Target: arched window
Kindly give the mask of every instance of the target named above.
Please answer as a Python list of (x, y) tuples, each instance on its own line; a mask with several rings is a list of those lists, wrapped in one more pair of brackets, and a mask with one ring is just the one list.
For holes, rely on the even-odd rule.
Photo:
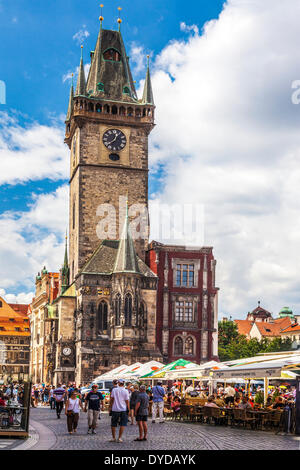
[(101, 301), (98, 308), (98, 323), (97, 321), (98, 327), (98, 333), (100, 334), (107, 331), (108, 327), (108, 306), (106, 302), (105, 301)]
[(1, 299), (0, 302), (0, 307), (1, 309), (3, 305)]
[(130, 95), (130, 90), (128, 86), (125, 86), (123, 89), (123, 93), (129, 95)]
[(174, 344), (174, 354), (175, 356), (179, 356), (183, 355), (183, 341), (181, 337), (176, 337)]
[(192, 337), (188, 337), (185, 342), (185, 355), (194, 355), (194, 341)]
[(118, 110), (117, 106), (112, 106), (112, 113), (113, 115), (117, 115), (118, 114)]
[(106, 50), (103, 55), (104, 59), (110, 61), (120, 62), (121, 58), (121, 57), (120, 53), (116, 50), (112, 48), (107, 50)]
[(132, 296), (129, 294), (127, 294), (125, 300), (125, 326), (132, 326)]
[(121, 324), (121, 297), (118, 293), (115, 299), (115, 324), (116, 326), (120, 326)]
[(107, 104), (106, 106), (105, 104), (104, 109), (105, 114), (110, 114), (110, 108)]
[(96, 107), (96, 112), (98, 113), (102, 113), (102, 105), (101, 104), (97, 104)]

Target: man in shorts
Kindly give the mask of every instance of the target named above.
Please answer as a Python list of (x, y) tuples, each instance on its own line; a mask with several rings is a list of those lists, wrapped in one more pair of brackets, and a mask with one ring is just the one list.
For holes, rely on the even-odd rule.
[(135, 413), (136, 419), (139, 429), (139, 437), (134, 440), (136, 441), (147, 441), (148, 426), (147, 424), (149, 412), (149, 397), (147, 393), (146, 394), (146, 389), (145, 385), (140, 385), (140, 392), (137, 398), (135, 409)]
[[(112, 389), (110, 400), (109, 411), (111, 414), (111, 422), (112, 438), (110, 442), (123, 442), (122, 437), (124, 430), (127, 425), (128, 421), (129, 403), (129, 395), (128, 391), (124, 388), (124, 380), (120, 379), (118, 382), (119, 386)], [(116, 439), (116, 429), (120, 422), (120, 427), (118, 439)]]

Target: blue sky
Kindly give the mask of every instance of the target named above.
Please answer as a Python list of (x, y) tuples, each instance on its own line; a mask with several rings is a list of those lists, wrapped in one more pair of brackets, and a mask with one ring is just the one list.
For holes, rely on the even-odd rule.
[[(138, 89), (145, 75), (146, 55), (150, 52), (153, 86), (156, 103), (156, 127), (150, 138), (151, 199), (172, 205), (177, 201), (203, 205), (205, 212), (204, 245), (213, 246), (217, 262), (217, 282), (220, 289), (220, 314), (241, 318), (261, 300), (262, 305), (275, 314), (285, 305), (300, 313), (299, 267), (300, 263), (300, 106), (292, 100), (293, 86), (300, 78), (299, 0), (263, 0), (189, 0), (104, 1), (104, 28), (117, 28), (118, 5), (122, 7), (122, 31)], [(57, 270), (63, 260), (64, 235), (68, 222), (68, 150), (64, 144), (64, 119), (67, 109), (71, 72), (76, 72), (80, 58), (80, 34), (84, 37), (84, 60), (89, 63), (89, 52), (94, 49), (99, 29), (100, 1), (65, 0), (46, 2), (35, 0), (0, 0), (0, 81), (6, 81), (7, 105), (0, 105), (0, 294), (12, 301), (29, 301), (34, 291), (34, 277), (45, 263), (50, 270)]]

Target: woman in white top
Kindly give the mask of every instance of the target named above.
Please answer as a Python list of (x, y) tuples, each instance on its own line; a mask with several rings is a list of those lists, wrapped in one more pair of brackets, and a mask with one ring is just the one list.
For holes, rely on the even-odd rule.
[(67, 425), (69, 434), (76, 433), (77, 431), (78, 422), (79, 420), (80, 408), (83, 409), (83, 406), (81, 400), (77, 396), (77, 392), (73, 390), (69, 399), (68, 397), (65, 408), (65, 413), (67, 417)]

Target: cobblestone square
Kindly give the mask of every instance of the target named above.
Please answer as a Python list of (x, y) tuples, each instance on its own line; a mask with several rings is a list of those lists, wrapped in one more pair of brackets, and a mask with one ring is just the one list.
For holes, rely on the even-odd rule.
[(17, 449), (24, 450), (96, 450), (115, 451), (138, 450), (150, 451), (155, 450), (159, 451), (176, 450), (180, 451), (195, 450), (300, 450), (300, 436), (287, 436), (277, 435), (273, 432), (256, 431), (219, 426), (167, 421), (163, 424), (149, 422), (149, 437), (147, 442), (135, 442), (134, 440), (138, 435), (137, 426), (128, 425), (123, 436), (124, 443), (114, 443), (108, 442), (111, 438), (110, 419), (107, 413), (103, 413), (100, 420), (96, 435), (87, 435), (87, 417), (86, 413), (81, 413), (77, 435), (69, 435), (67, 431), (66, 418), (63, 413), (60, 420), (57, 419), (55, 411), (40, 407), (31, 411), (31, 437), (27, 442), (13, 441), (0, 441), (1, 450)]

